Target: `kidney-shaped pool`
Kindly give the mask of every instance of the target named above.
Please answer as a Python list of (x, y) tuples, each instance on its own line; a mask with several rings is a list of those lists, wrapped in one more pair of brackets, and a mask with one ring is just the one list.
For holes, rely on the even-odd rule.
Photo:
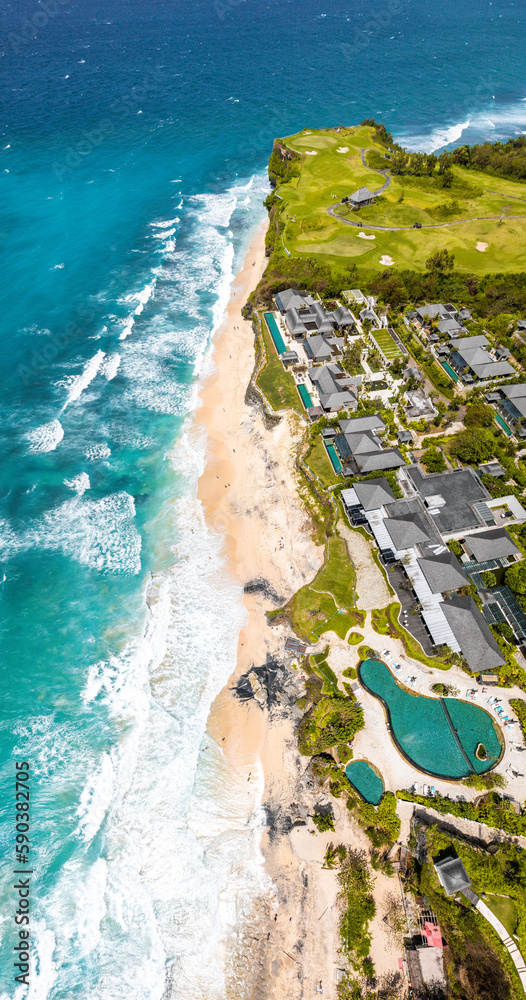
[[(367, 659), (359, 665), (359, 678), (365, 689), (382, 701), (387, 710), (394, 740), (402, 754), (420, 770), (439, 778), (460, 779), (475, 773), (484, 773), (496, 764), (502, 755), (503, 741), (498, 729), (489, 714), (478, 706), (455, 698), (431, 698), (411, 693), (397, 682), (385, 664), (377, 659)], [(484, 744), (488, 759), (481, 761), (475, 756), (478, 744)]]

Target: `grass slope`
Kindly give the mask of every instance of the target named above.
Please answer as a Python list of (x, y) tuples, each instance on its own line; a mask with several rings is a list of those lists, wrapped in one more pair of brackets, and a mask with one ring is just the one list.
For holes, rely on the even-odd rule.
[(314, 643), (322, 635), (329, 631), (334, 631), (342, 640), (353, 626), (363, 626), (365, 613), (354, 608), (355, 599), (354, 592), (355, 571), (343, 539), (333, 536), (328, 540), (325, 563), (310, 585), (306, 585), (297, 592), (288, 604), (286, 609), (290, 616), (295, 633)]

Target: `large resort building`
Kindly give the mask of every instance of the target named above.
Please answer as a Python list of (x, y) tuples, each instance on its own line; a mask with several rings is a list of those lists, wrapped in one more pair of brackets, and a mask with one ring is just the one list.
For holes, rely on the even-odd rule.
[[(427, 476), (418, 464), (398, 468), (397, 477), (404, 499), (396, 499), (387, 479), (380, 477), (353, 483), (353, 487), (341, 493), (352, 524), (365, 524), (374, 536), (383, 561), (387, 566), (397, 564), (401, 567), (418, 602), (421, 617), (431, 646), (447, 645), (454, 651), (459, 652), (473, 671), (492, 671), (505, 662), (489, 626), (500, 621), (509, 623), (519, 643), (526, 637), (526, 617), (508, 586), (486, 589), (483, 575), (488, 569), (498, 573), (523, 556), (502, 524), (503, 511), (507, 524), (526, 521), (526, 512), (515, 497), (492, 499), (476, 473), (470, 467)], [(460, 545), (460, 559), (450, 550), (447, 543), (453, 539)], [(482, 604), (481, 611), (472, 596), (472, 584), (477, 588)], [(354, 422), (350, 420), (340, 423), (348, 425)]]

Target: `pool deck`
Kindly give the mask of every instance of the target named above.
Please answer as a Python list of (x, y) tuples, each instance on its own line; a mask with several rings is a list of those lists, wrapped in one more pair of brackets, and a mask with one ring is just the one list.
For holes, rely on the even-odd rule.
[[(434, 786), (436, 793), (456, 799), (475, 800), (481, 793), (457, 781), (430, 777), (412, 765), (398, 752), (388, 730), (384, 708), (378, 698), (366, 692), (358, 681), (354, 681), (353, 686), (357, 699), (364, 709), (365, 727), (354, 738), (353, 747), (354, 757), (367, 759), (378, 768), (383, 777), (385, 790), (410, 789), (416, 782), (419, 794), (423, 794), (423, 786)], [(477, 696), (472, 703), (486, 710), (498, 724), (500, 718), (486, 699), (498, 697), (505, 714), (512, 718), (517, 718), (509, 705), (510, 699), (525, 696), (517, 686), (511, 689), (487, 688), (484, 695), (476, 680), (469, 677), (457, 666), (447, 671), (431, 669), (407, 656), (400, 639), (380, 635), (371, 628), (369, 613), (365, 626), (359, 630), (364, 636), (364, 643), (377, 651), (379, 657), (390, 669), (397, 681), (409, 687), (415, 693), (439, 699), (430, 689), (433, 684), (439, 682), (449, 684), (459, 689), (461, 700), (472, 700), (465, 695), (468, 690), (476, 689)], [(505, 741), (505, 751), (495, 770), (506, 778), (508, 785), (502, 792), (520, 802), (526, 800), (526, 777), (515, 778), (506, 772), (510, 766), (521, 775), (526, 775), (526, 751), (518, 752), (512, 748), (514, 744), (523, 745), (520, 727), (516, 724), (508, 729), (500, 728)], [(340, 677), (345, 666), (355, 666), (359, 660), (357, 647), (351, 647), (332, 636), (329, 663)], [(398, 673), (391, 668), (387, 658), (380, 655), (385, 648), (402, 668)], [(417, 679), (412, 683), (408, 683), (412, 677)]]

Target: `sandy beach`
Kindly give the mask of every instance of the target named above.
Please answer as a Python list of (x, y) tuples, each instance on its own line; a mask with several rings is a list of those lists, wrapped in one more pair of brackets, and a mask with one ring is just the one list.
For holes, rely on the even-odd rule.
[[(209, 527), (224, 534), (230, 569), (244, 586), (248, 623), (240, 633), (236, 671), (211, 708), (208, 730), (253, 792), (254, 805), (264, 803), (268, 823), (261, 844), (267, 870), (276, 889), (260, 906), (258, 946), (246, 961), (256, 967), (246, 970), (253, 996), (300, 998), (315, 993), (321, 981), (324, 997), (336, 997), (339, 939), (339, 916), (335, 873), (322, 867), (328, 842), (345, 842), (366, 850), (370, 844), (362, 830), (353, 823), (344, 807), (334, 809), (338, 819), (336, 834), (318, 834), (310, 818), (316, 804), (327, 800), (311, 777), (308, 759), (299, 756), (294, 732), (300, 715), (295, 702), (304, 692), (302, 680), (285, 656), (283, 626), (269, 627), (265, 612), (286, 602), (302, 585), (312, 579), (323, 560), (323, 548), (315, 545), (310, 536), (310, 523), (295, 489), (295, 458), (302, 431), (301, 418), (287, 412), (272, 428), (266, 426), (262, 410), (245, 396), (255, 364), (252, 322), (242, 319), (241, 309), (265, 267), (264, 226), (253, 241), (242, 269), (234, 281), (225, 321), (217, 334), (214, 358), (215, 372), (204, 385), (196, 422), (205, 426), (208, 439), (207, 463), (198, 491)], [(264, 707), (254, 700), (241, 701), (234, 691), (238, 679), (255, 668), (264, 680), (268, 669), (275, 672)], [(375, 960), (379, 974), (394, 967), (396, 959), (380, 925)], [(393, 889), (392, 882), (379, 875), (375, 894), (380, 900)], [(380, 907), (375, 923), (381, 925)]]

